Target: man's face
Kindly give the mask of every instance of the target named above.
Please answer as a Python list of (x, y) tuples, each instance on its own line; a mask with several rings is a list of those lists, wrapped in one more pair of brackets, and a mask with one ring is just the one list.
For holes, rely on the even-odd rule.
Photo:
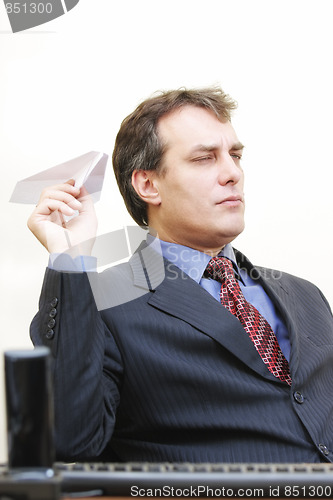
[(150, 224), (156, 231), (162, 240), (174, 242), (208, 253), (215, 253), (241, 233), (244, 228), (244, 214), (243, 171), (240, 165), (243, 146), (239, 141), (230, 122), (222, 122), (210, 111), (196, 106), (186, 106), (161, 118), (158, 125), (159, 136), (166, 149), (162, 162), (162, 172), (153, 174), (153, 181), (158, 191), (158, 203), (148, 208)]

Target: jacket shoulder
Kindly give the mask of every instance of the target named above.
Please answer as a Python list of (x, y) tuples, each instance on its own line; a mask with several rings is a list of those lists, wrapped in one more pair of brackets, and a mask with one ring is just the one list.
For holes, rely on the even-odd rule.
[(236, 249), (234, 249), (238, 265), (246, 270), (252, 279), (257, 280), (262, 280), (274, 289), (281, 288), (288, 293), (293, 293), (297, 296), (307, 301), (312, 299), (316, 299), (320, 302), (324, 301), (325, 304), (331, 312), (330, 306), (327, 300), (319, 288), (315, 284), (308, 280), (290, 273), (275, 269), (262, 266), (253, 265), (246, 256)]

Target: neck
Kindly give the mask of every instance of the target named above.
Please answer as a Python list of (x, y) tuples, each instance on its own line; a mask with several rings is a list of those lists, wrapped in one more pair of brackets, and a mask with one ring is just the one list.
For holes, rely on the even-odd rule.
[(190, 248), (199, 252), (207, 254), (210, 258), (214, 257), (220, 253), (222, 249), (226, 246), (227, 243), (224, 243), (219, 246), (213, 247), (208, 247), (198, 244), (193, 244), (193, 242), (189, 242), (183, 239), (177, 239), (169, 236), (165, 233), (161, 233), (157, 232), (153, 227), (149, 227), (149, 234), (153, 237), (166, 242), (170, 243), (174, 243), (175, 245), (179, 245)]

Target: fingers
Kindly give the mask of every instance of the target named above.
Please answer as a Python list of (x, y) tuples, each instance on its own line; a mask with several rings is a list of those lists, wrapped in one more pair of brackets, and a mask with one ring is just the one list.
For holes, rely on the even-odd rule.
[(80, 210), (81, 206), (81, 202), (77, 198), (80, 194), (80, 189), (69, 183), (70, 182), (76, 182), (72, 180), (67, 183), (62, 184), (46, 188), (42, 191), (37, 207), (37, 212), (41, 214), (46, 215), (55, 210), (59, 210), (66, 215), (72, 215), (76, 210)]
[[(51, 214), (53, 212), (58, 211), (67, 216), (71, 216), (75, 214), (75, 212), (81, 208), (81, 203), (76, 200), (68, 202), (65, 200), (61, 200), (54, 198), (46, 198), (35, 208), (35, 213), (46, 216)], [(78, 204), (76, 207), (75, 201), (77, 202)]]

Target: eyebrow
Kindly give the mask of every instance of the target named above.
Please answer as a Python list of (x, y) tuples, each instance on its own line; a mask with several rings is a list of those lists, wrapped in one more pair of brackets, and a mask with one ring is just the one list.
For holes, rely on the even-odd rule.
[(234, 144), (233, 145), (230, 149), (230, 150), (235, 151), (239, 151), (244, 149), (246, 147), (240, 142), (238, 142)]
[[(193, 154), (197, 152), (209, 152), (217, 150), (220, 146), (217, 144), (206, 145), (204, 144), (198, 144), (191, 149), (190, 154)], [(239, 151), (243, 150), (245, 146), (240, 142), (236, 142), (231, 146), (229, 150), (232, 151)]]

